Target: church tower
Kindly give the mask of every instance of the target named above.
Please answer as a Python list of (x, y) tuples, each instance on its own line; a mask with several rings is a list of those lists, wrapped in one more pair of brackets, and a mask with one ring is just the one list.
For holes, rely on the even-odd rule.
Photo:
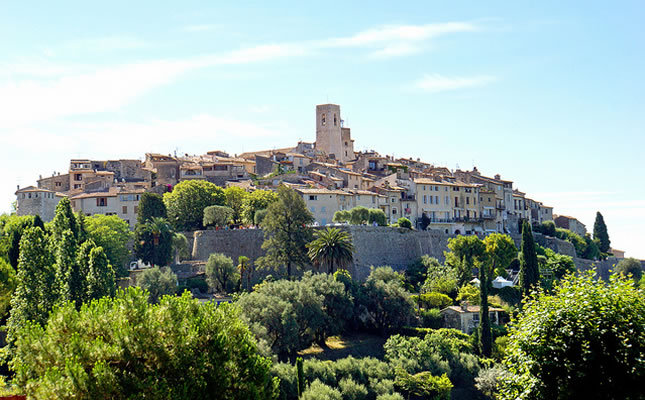
[(335, 159), (341, 163), (354, 159), (353, 142), (351, 139), (350, 129), (343, 127), (340, 112), (340, 106), (333, 104), (316, 105), (316, 139), (315, 146), (316, 150), (324, 152), (329, 157)]

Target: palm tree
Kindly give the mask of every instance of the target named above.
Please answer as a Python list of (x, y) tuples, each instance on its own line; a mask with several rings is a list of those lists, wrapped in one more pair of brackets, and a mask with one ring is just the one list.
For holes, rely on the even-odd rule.
[(324, 264), (328, 266), (328, 272), (333, 273), (336, 267), (343, 268), (352, 262), (354, 248), (351, 241), (351, 237), (348, 233), (336, 228), (328, 228), (324, 230), (316, 231), (314, 234), (315, 239), (307, 245), (308, 249), (308, 255), (312, 262), (318, 269)]

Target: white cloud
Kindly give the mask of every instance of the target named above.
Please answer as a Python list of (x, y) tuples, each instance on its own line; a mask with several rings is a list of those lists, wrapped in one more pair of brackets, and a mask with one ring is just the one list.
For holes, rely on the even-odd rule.
[(395, 42), (416, 42), (426, 40), (446, 34), (462, 32), (471, 32), (477, 30), (476, 26), (470, 23), (464, 22), (450, 22), (448, 23), (441, 23), (421, 25), (389, 25), (360, 32), (352, 36), (330, 39), (326, 41), (322, 44), (331, 47), (360, 47)]
[(438, 74), (433, 74), (427, 75), (415, 83), (415, 87), (431, 93), (462, 89), (466, 88), (483, 86), (496, 81), (497, 77), (482, 75), (483, 76), (463, 77), (451, 77)]

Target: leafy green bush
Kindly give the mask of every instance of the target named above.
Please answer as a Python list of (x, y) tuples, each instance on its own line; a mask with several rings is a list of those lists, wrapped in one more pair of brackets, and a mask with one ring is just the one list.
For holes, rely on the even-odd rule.
[(211, 226), (216, 227), (224, 227), (228, 225), (233, 222), (234, 212), (232, 208), (225, 206), (214, 205), (204, 208), (203, 215), (203, 227), (209, 227)]
[(30, 398), (43, 399), (61, 399), (140, 398), (144, 392), (146, 398), (162, 399), (193, 398), (212, 398), (213, 394), (222, 399), (274, 399), (276, 394), (277, 383), (270, 375), (271, 361), (258, 355), (255, 343), (247, 327), (239, 320), (236, 308), (226, 304), (216, 306), (210, 303), (201, 304), (188, 294), (178, 297), (165, 296), (157, 305), (148, 304), (148, 294), (139, 288), (129, 288), (112, 298), (105, 297), (86, 304), (78, 311), (72, 302), (55, 308), (44, 327), (32, 322), (26, 323), (18, 331), (10, 367), (16, 374), (13, 382)]
[(427, 328), (438, 329), (442, 327), (443, 319), (438, 308), (434, 308), (427, 310), (421, 310), (419, 314), (420, 314), (422, 327)]
[(592, 272), (578, 277), (568, 275), (556, 285), (552, 293), (541, 293), (529, 298), (518, 318), (512, 321), (506, 358), (504, 363), (511, 374), (502, 380), (501, 399), (568, 398), (609, 398), (632, 399), (642, 398), (642, 382), (645, 376), (645, 296), (628, 281), (612, 276), (609, 283), (594, 279)]
[(414, 299), (416, 299), (419, 305), (424, 308), (433, 308), (442, 309), (453, 304), (452, 299), (448, 296), (442, 293), (434, 292), (428, 293), (421, 293), (423, 294), (413, 296)]
[(383, 210), (379, 209), (369, 209), (368, 212), (369, 212), (368, 217), (368, 222), (369, 224), (373, 224), (375, 223), (380, 226), (387, 226), (387, 218)]
[(441, 376), (434, 376), (430, 373), (426, 371), (415, 374), (411, 374), (404, 372), (400, 372), (394, 384), (404, 392), (422, 399), (443, 400), (449, 400), (453, 386), (449, 378), (444, 374)]
[(137, 279), (138, 286), (150, 293), (150, 301), (156, 303), (162, 296), (166, 295), (175, 294), (177, 289), (177, 277), (168, 266), (160, 269), (159, 267), (145, 269)]
[(208, 286), (207, 282), (203, 279), (199, 278), (190, 278), (186, 280), (185, 285), (190, 289), (197, 289), (202, 293), (207, 293), (208, 291)]
[(398, 219), (397, 224), (399, 227), (403, 228), (412, 229), (412, 225), (411, 221), (408, 218), (402, 217)]
[(507, 286), (497, 290), (497, 295), (505, 302), (511, 305), (518, 305), (521, 300), (521, 292), (518, 286)]
[(303, 393), (301, 399), (304, 400), (341, 400), (343, 399), (341, 394), (338, 390), (324, 384), (318, 380), (315, 380)]
[(413, 304), (409, 294), (405, 289), (403, 285), (404, 276), (394, 271), (389, 266), (372, 268), (370, 274), (363, 286), (359, 289), (358, 302), (359, 308), (363, 308), (369, 314), (369, 318), (363, 321), (364, 326), (369, 329), (375, 329), (383, 333), (406, 324), (410, 320), (413, 315)]
[(473, 385), (474, 379), (480, 368), (478, 359), (474, 354), (473, 346), (470, 342), (470, 337), (454, 329), (439, 329), (427, 334), (423, 339), (416, 337), (405, 337), (398, 335), (391, 336), (384, 346), (386, 352), (385, 359), (395, 368), (403, 369), (411, 374), (427, 371), (436, 377), (446, 373), (454, 385)]

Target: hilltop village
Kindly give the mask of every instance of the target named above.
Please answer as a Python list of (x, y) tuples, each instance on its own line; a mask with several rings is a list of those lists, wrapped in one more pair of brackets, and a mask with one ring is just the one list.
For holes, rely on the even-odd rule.
[(189, 180), (205, 180), (222, 187), (239, 186), (248, 191), (277, 188), (280, 184), (288, 185), (300, 193), (315, 219), (317, 225), (324, 226), (332, 223), (335, 212), (360, 206), (382, 209), (390, 223), (396, 223), (400, 217), (408, 218), (417, 229), (437, 230), (447, 234), (518, 233), (518, 220), (529, 220), (533, 225), (552, 220), (557, 226), (568, 229), (582, 236), (586, 233), (585, 225), (572, 217), (553, 215), (553, 208), (529, 197), (499, 175), (485, 176), (475, 167), (470, 171), (454, 170), (410, 158), (396, 158), (373, 151), (356, 152), (350, 128), (345, 126), (339, 104), (316, 105), (316, 135), (314, 143), (298, 142), (295, 147), (248, 152), (232, 156), (224, 151), (210, 151), (202, 155), (171, 155), (147, 153), (144, 161), (133, 159), (106, 160), (72, 159), (66, 173), (56, 172), (47, 177), (40, 176), (36, 185), (16, 190), (18, 215), (40, 215), (46, 222), (53, 218), (57, 203), (64, 195), (70, 199), (73, 210), (89, 216), (94, 214), (117, 215), (134, 228), (139, 198), (143, 192), (163, 193), (171, 190), (179, 182)]

